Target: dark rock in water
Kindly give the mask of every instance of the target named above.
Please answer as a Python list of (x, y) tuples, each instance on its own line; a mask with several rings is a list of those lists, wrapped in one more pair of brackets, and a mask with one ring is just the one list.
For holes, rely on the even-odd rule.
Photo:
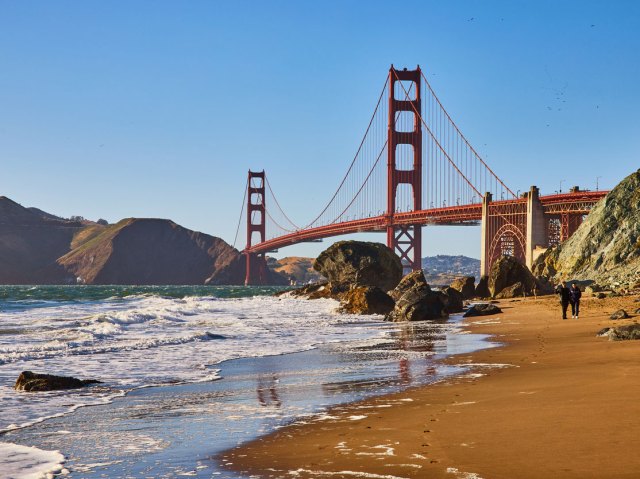
[(475, 289), (475, 297), (483, 298), (487, 298), (491, 296), (488, 285), (489, 283), (489, 276), (482, 276), (480, 279), (478, 284)]
[(314, 269), (320, 273), (332, 283), (353, 285), (377, 287), (387, 292), (397, 286), (402, 277), (402, 265), (400, 260), (391, 249), (380, 243), (353, 241), (341, 241), (334, 244), (320, 254), (314, 263)]
[(471, 276), (466, 276), (457, 279), (451, 283), (450, 287), (462, 293), (464, 299), (472, 299), (475, 295), (475, 277)]
[(207, 339), (213, 339), (217, 340), (221, 339), (225, 339), (227, 338), (223, 335), (213, 333), (209, 332), (205, 332), (205, 337), (206, 335)]
[(444, 295), (445, 293), (446, 305), (446, 309), (447, 313), (451, 314), (456, 313), (463, 311), (464, 303), (463, 293), (452, 287), (448, 287), (443, 290)]
[(636, 340), (640, 339), (640, 324), (634, 324), (630, 325), (612, 328), (608, 331), (606, 333), (611, 341), (628, 340)]
[(91, 384), (101, 383), (101, 381), (93, 380), (82, 380), (72, 377), (50, 375), (34, 373), (30, 371), (23, 371), (18, 378), (14, 386), (14, 390), (20, 390), (37, 392), (81, 388)]
[(524, 288), (521, 282), (518, 282), (510, 286), (506, 287), (496, 295), (496, 299), (515, 298), (524, 296)]
[(620, 309), (611, 314), (610, 319), (615, 320), (621, 319), (625, 319), (630, 318), (628, 314), (624, 309)]
[(505, 289), (519, 282), (522, 284), (522, 293), (528, 295), (533, 293), (537, 286), (536, 281), (533, 275), (526, 266), (521, 264), (514, 258), (510, 256), (502, 256), (492, 265), (489, 277), (489, 289), (491, 296), (495, 297)]
[(396, 301), (394, 310), (385, 318), (390, 321), (409, 321), (442, 320), (447, 318), (448, 314), (446, 310), (447, 302), (446, 296), (441, 291), (432, 291), (426, 280), (423, 273), (420, 269), (409, 274), (402, 279), (394, 291), (390, 291), (390, 296)]
[(385, 315), (389, 313), (393, 310), (395, 304), (393, 299), (386, 293), (379, 288), (363, 286), (365, 287), (356, 287), (342, 294), (341, 301), (340, 312), (354, 314), (378, 314)]
[(479, 303), (471, 306), (463, 316), (464, 317), (482, 316), (489, 315), (498, 314), (502, 312), (502, 310), (494, 304), (488, 303)]
[(324, 282), (320, 283), (315, 283), (292, 290), (287, 290), (275, 293), (275, 296), (289, 295), (295, 297), (307, 299), (315, 299), (328, 298), (340, 300), (345, 292), (349, 291), (350, 288), (348, 284), (339, 284), (328, 282)]

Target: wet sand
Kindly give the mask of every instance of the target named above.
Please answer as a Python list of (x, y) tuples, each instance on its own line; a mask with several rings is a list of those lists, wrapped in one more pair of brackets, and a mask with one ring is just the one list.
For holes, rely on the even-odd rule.
[[(447, 362), (477, 364), (472, 373), (438, 383), (355, 403), (327, 413), (334, 419), (294, 425), (225, 453), (222, 458), (230, 469), (259, 477), (406, 478), (582, 478), (640, 478), (640, 457), (637, 453), (640, 425), (640, 341), (613, 342), (595, 335), (601, 328), (632, 323), (640, 317), (632, 313), (640, 307), (635, 296), (600, 300), (583, 297), (581, 319), (562, 320), (555, 297), (500, 301), (503, 314), (479, 318), (469, 318), (467, 325), (470, 332), (490, 334), (504, 346), (451, 357)], [(608, 319), (611, 312), (623, 306), (633, 318), (615, 321)]]

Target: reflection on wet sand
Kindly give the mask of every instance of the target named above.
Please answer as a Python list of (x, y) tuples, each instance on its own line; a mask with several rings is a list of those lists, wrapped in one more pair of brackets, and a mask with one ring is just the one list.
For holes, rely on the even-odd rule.
[(279, 381), (278, 377), (274, 374), (269, 375), (258, 375), (257, 394), (258, 401), (262, 407), (272, 406), (278, 408), (282, 405), (276, 387)]

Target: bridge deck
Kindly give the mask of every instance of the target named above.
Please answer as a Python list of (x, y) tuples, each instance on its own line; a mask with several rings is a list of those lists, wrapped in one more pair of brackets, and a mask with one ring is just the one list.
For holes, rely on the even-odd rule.
[[(477, 224), (482, 218), (482, 203), (448, 207), (434, 208), (409, 212), (397, 213), (392, 216), (386, 215), (354, 220), (300, 230), (259, 243), (244, 251), (246, 253), (264, 253), (295, 244), (312, 241), (334, 236), (365, 232), (385, 231), (388, 225), (400, 226), (421, 224), (426, 225), (462, 225)], [(590, 191), (541, 196), (540, 200), (547, 214), (581, 213), (587, 214), (593, 205), (606, 195), (607, 191)], [(527, 201), (522, 198), (511, 200), (495, 201), (491, 204), (513, 204)]]

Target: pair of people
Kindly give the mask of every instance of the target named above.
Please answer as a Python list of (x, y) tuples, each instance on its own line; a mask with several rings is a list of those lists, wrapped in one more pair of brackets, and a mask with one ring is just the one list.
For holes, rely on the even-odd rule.
[(560, 298), (562, 309), (562, 320), (567, 319), (567, 311), (569, 304), (571, 304), (572, 316), (573, 319), (578, 319), (579, 315), (579, 307), (581, 295), (581, 290), (574, 281), (570, 289), (567, 287), (565, 282), (561, 282), (561, 284), (555, 289)]

